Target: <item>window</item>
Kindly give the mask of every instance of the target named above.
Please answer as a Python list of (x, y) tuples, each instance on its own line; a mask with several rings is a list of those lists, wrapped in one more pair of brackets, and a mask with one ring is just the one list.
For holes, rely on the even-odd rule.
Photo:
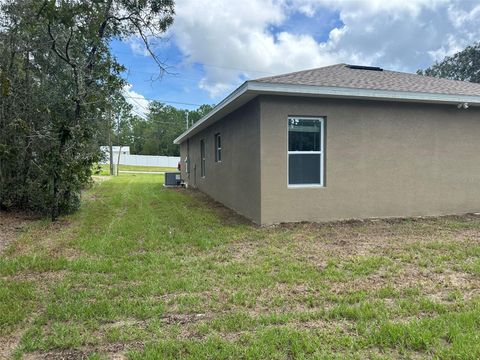
[(187, 139), (187, 154), (185, 158), (185, 162), (186, 166), (185, 165), (186, 171), (186, 173), (189, 174), (190, 172), (190, 160), (189, 139)]
[(288, 121), (288, 183), (289, 187), (315, 186), (323, 186), (324, 168), (323, 170), (324, 160), (324, 118), (291, 117)]
[(214, 141), (215, 145), (215, 161), (217, 162), (221, 162), (221, 149), (222, 151), (221, 137), (220, 133), (218, 133), (216, 134), (215, 135)]
[(185, 170), (188, 175), (190, 172), (190, 168), (189, 164), (190, 164), (188, 156), (186, 156), (184, 160), (185, 164)]
[(200, 142), (200, 148), (201, 166), (201, 177), (205, 177), (205, 167), (206, 163), (205, 154), (205, 143), (204, 139), (201, 139)]

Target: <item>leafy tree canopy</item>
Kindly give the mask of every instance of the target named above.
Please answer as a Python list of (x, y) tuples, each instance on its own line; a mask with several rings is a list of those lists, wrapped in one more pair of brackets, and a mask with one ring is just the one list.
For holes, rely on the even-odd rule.
[(424, 70), (418, 70), (417, 73), (423, 75), (466, 81), (480, 83), (480, 43), (475, 43), (475, 44), (451, 56), (447, 57), (440, 62), (437, 62), (430, 67)]
[(125, 113), (125, 104), (120, 106), (124, 81), (120, 76), (123, 67), (110, 53), (109, 44), (112, 39), (137, 36), (143, 40), (147, 49), (158, 64), (160, 74), (167, 69), (151, 50), (151, 40), (160, 37), (173, 22), (174, 8), (173, 0), (6, 0), (0, 4), (0, 207), (4, 209), (27, 209), (50, 214), (53, 219), (64, 213), (75, 210), (79, 205), (80, 191), (91, 180), (92, 166), (100, 157), (99, 147), (105, 130), (113, 126), (115, 118)]
[(124, 142), (117, 145), (129, 145), (132, 154), (155, 155), (179, 156), (179, 149), (178, 145), (173, 144), (174, 139), (186, 130), (187, 113), (190, 126), (207, 114), (213, 107), (213, 105), (202, 105), (197, 109), (189, 111), (173, 107), (157, 101), (152, 101), (149, 106), (149, 111), (145, 119), (138, 116), (133, 116), (123, 123), (121, 131), (121, 141)]

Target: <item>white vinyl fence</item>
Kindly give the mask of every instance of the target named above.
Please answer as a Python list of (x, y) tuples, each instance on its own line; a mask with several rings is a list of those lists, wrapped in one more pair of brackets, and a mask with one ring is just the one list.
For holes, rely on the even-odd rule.
[[(133, 155), (121, 154), (119, 163), (122, 165), (150, 166), (171, 167), (176, 168), (180, 161), (180, 157), (159, 156), (143, 155)], [(118, 160), (118, 153), (113, 155), (113, 161), (115, 165)]]

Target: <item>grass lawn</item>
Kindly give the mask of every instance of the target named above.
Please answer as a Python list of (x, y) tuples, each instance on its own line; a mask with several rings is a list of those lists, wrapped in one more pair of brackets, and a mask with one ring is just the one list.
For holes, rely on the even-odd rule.
[(124, 356), (133, 359), (274, 359), (311, 358), (364, 359), (413, 358), (480, 359), (480, 217), (473, 216), (335, 223), (319, 225), (309, 223), (262, 228), (254, 226), (198, 193), (187, 190), (163, 189), (163, 175), (125, 174), (97, 184), (86, 195), (82, 210), (53, 224), (47, 221), (35, 222), (0, 255), (0, 345), (0, 350), (29, 358), (103, 358)]
[[(174, 172), (178, 171), (177, 168), (173, 167), (169, 167), (149, 166), (145, 166), (123, 165), (119, 165), (119, 171), (128, 171), (151, 172), (170, 172), (174, 171)], [(110, 168), (108, 164), (102, 164), (98, 166), (100, 167), (100, 174), (98, 175), (109, 175), (110, 173)]]

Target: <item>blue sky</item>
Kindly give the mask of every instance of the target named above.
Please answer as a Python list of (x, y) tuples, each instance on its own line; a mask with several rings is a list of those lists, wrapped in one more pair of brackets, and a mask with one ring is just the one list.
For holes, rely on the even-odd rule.
[(169, 66), (168, 72), (159, 77), (159, 67), (151, 57), (146, 55), (140, 54), (132, 48), (131, 43), (116, 40), (111, 43), (111, 48), (118, 61), (124, 65), (128, 70), (122, 75), (132, 86), (132, 90), (139, 95), (129, 95), (132, 99), (140, 104), (139, 106), (146, 107), (142, 101), (142, 97), (148, 100), (158, 100), (179, 108), (195, 109), (199, 104), (210, 103), (216, 103), (217, 99), (212, 99), (206, 91), (199, 91), (198, 84), (204, 73), (203, 68), (200, 64), (182, 65), (183, 58), (181, 53), (173, 41), (169, 46), (164, 48), (162, 52), (156, 51), (162, 60)]
[(168, 65), (168, 72), (159, 79), (157, 65), (148, 55), (138, 39), (133, 38), (123, 42), (116, 40), (111, 43), (112, 52), (128, 70), (124, 75), (129, 84), (125, 91), (137, 113), (145, 113), (149, 100), (156, 99), (177, 107), (192, 109), (203, 103), (216, 104), (244, 81), (248, 79), (334, 64), (340, 62), (380, 66), (388, 69), (413, 72), (462, 49), (479, 38), (480, 32), (477, 19), (480, 14), (480, 2), (471, 0), (342, 0), (245, 0), (241, 1), (211, 0), (207, 3), (196, 0), (177, 0), (174, 24), (163, 39), (154, 44), (155, 53)]

